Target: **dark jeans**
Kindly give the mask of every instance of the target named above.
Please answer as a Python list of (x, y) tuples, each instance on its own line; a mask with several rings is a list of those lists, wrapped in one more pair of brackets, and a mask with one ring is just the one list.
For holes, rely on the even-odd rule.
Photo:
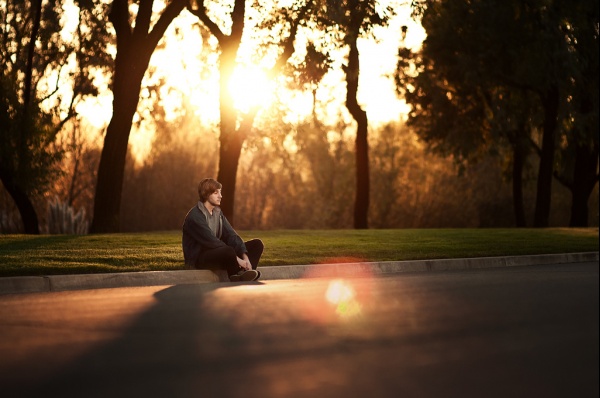
[[(227, 270), (229, 276), (237, 273), (242, 270), (237, 261), (237, 256), (234, 249), (231, 246), (221, 247), (222, 248), (213, 249), (203, 252), (197, 262), (197, 268), (204, 269), (213, 269), (215, 268)], [(245, 242), (246, 247), (248, 251), (248, 257), (252, 266), (252, 269), (256, 269), (260, 260), (264, 247), (264, 245), (260, 239), (255, 239)]]

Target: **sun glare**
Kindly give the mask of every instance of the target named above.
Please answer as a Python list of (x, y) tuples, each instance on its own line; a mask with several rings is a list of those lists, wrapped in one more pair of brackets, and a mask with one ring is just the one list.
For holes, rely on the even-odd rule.
[(234, 99), (234, 106), (240, 111), (245, 113), (250, 111), (253, 107), (265, 107), (273, 100), (274, 82), (270, 80), (265, 71), (259, 67), (250, 65), (251, 66), (238, 66), (235, 70), (228, 85), (230, 93)]
[[(198, 18), (187, 12), (183, 12), (172, 23), (165, 34), (164, 42), (153, 54), (148, 72), (143, 83), (143, 87), (159, 87), (161, 105), (165, 108), (165, 121), (172, 121), (180, 116), (184, 105), (192, 108), (198, 119), (198, 123), (212, 128), (218, 124), (220, 116), (219, 107), (220, 79), (218, 71), (218, 61), (219, 53), (213, 39), (204, 40), (197, 26)], [(315, 98), (311, 92), (297, 91), (277, 86), (276, 80), (260, 65), (252, 64), (256, 46), (250, 43), (246, 52), (238, 54), (238, 65), (227, 86), (235, 108), (242, 113), (269, 108), (276, 100), (281, 102), (288, 111), (282, 116), (285, 123), (300, 123), (314, 112), (328, 123), (335, 124), (337, 119), (349, 117), (344, 106), (346, 91), (345, 77), (340, 67), (329, 72), (320, 83)], [(396, 66), (396, 59), (400, 36), (400, 26), (409, 25), (408, 34), (404, 43), (408, 47), (413, 48), (419, 46), (425, 35), (422, 28), (410, 20), (408, 7), (405, 14), (400, 12), (390, 23), (390, 27), (379, 29), (377, 41), (362, 39), (359, 44), (361, 56), (361, 65), (358, 97), (360, 105), (368, 112), (369, 121), (374, 126), (396, 120), (407, 112), (407, 105), (397, 98), (393, 81), (390, 77)], [(78, 111), (85, 116), (90, 124), (98, 129), (103, 129), (108, 125), (112, 112), (112, 94), (109, 89), (111, 77), (97, 78), (103, 94), (94, 99), (87, 99), (78, 106)], [(151, 149), (152, 139), (154, 133), (152, 124), (141, 123), (141, 127), (132, 130), (130, 141), (137, 159), (143, 159)], [(70, 35), (74, 28), (70, 15), (63, 35)], [(76, 8), (74, 0), (65, 0), (65, 6), (72, 14)], [(140, 108), (149, 106), (141, 98)], [(294, 2), (286, 0), (280, 6)], [(295, 150), (292, 144), (288, 149)]]
[(361, 305), (355, 298), (356, 294), (352, 285), (342, 280), (334, 280), (329, 283), (325, 296), (328, 302), (336, 306), (336, 314), (341, 317), (351, 317), (360, 314), (361, 310)]

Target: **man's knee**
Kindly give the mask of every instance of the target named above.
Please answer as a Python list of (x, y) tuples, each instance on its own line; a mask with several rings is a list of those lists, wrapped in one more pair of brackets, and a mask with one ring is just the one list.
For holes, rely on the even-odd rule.
[(254, 239), (244, 243), (248, 252), (248, 256), (253, 269), (256, 269), (258, 266), (263, 252), (264, 246), (263, 242), (259, 239)]
[(259, 239), (252, 239), (252, 240), (245, 242), (246, 248), (250, 251), (255, 251), (260, 253), (264, 250), (264, 246), (263, 242)]

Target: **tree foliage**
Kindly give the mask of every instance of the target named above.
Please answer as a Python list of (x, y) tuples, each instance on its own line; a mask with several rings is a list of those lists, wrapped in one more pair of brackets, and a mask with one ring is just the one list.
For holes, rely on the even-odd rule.
[(3, 66), (0, 77), (0, 177), (5, 188), (13, 199), (20, 213), (26, 233), (39, 233), (38, 217), (33, 204), (33, 199), (47, 188), (58, 172), (56, 162), (62, 158), (63, 150), (56, 145), (56, 138), (61, 129), (75, 114), (75, 106), (82, 97), (96, 94), (96, 88), (93, 82), (93, 72), (106, 66), (110, 62), (104, 49), (108, 42), (105, 27), (97, 18), (97, 9), (86, 3), (69, 11), (80, 20), (75, 31), (69, 31), (64, 27), (65, 13), (60, 2), (39, 0), (30, 2), (8, 0), (0, 9), (0, 22), (3, 34), (0, 40), (0, 59)]
[(377, 0), (351, 0), (337, 1), (323, 0), (315, 2), (310, 25), (321, 33), (320, 37), (314, 37), (310, 39), (319, 43), (314, 47), (320, 47), (326, 52), (342, 48), (348, 53), (343, 68), (346, 81), (346, 108), (356, 123), (355, 154), (355, 193), (353, 222), (354, 228), (367, 228), (370, 196), (369, 146), (368, 137), (368, 120), (366, 111), (362, 108), (357, 99), (360, 71), (360, 57), (358, 45), (359, 38), (372, 37), (374, 27), (387, 25), (389, 19), (394, 13), (393, 8), (384, 6)]
[(295, 50), (294, 45), (299, 27), (304, 23), (313, 1), (309, 0), (285, 7), (269, 9), (256, 0), (250, 3), (254, 8), (261, 10), (265, 20), (250, 27), (246, 0), (233, 0), (225, 19), (217, 17), (210, 7), (210, 2), (199, 0), (191, 3), (187, 10), (196, 15), (205, 27), (218, 42), (220, 91), (219, 95), (220, 111), (219, 161), (217, 179), (225, 186), (229, 194), (223, 198), (221, 205), (223, 211), (233, 225), (235, 221), (234, 205), (237, 186), (238, 165), (244, 143), (252, 129), (256, 116), (260, 109), (255, 107), (247, 112), (240, 112), (234, 108), (233, 96), (228, 87), (237, 64), (238, 53), (244, 41), (253, 35), (247, 31), (253, 29), (273, 29), (274, 33), (262, 45), (271, 45), (277, 48), (277, 56), (273, 67), (269, 74), (274, 78), (282, 71)]
[[(597, 92), (597, 83), (582, 90), (573, 90), (585, 80), (580, 77), (585, 68), (597, 71), (597, 67), (578, 60), (593, 61), (592, 45), (581, 51), (574, 43), (591, 43), (596, 50), (598, 33), (597, 7), (584, 0), (569, 4), (559, 1), (464, 1), (422, 1), (422, 22), (428, 36), (418, 55), (401, 48), (397, 80), (399, 90), (412, 106), (409, 122), (426, 141), (441, 152), (452, 154), (461, 162), (472, 160), (483, 153), (496, 152), (499, 146), (506, 144), (511, 147), (515, 165), (532, 148), (539, 158), (534, 226), (547, 226), (550, 211), (553, 171), (556, 166), (556, 149), (560, 137), (570, 137), (569, 141), (578, 140), (571, 129), (565, 129), (565, 121), (574, 120), (572, 103), (577, 103), (582, 93)], [(513, 178), (518, 178), (519, 171), (516, 166)]]

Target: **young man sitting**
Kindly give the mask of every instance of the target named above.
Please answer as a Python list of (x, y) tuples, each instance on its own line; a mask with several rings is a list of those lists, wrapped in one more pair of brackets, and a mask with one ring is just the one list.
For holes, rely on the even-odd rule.
[(260, 271), (256, 270), (264, 248), (262, 241), (256, 238), (245, 243), (232, 227), (220, 210), (222, 184), (213, 179), (202, 179), (198, 187), (199, 201), (187, 214), (184, 221), (182, 243), (186, 268), (210, 269), (215, 268), (225, 269), (231, 281), (254, 281), (260, 277)]

